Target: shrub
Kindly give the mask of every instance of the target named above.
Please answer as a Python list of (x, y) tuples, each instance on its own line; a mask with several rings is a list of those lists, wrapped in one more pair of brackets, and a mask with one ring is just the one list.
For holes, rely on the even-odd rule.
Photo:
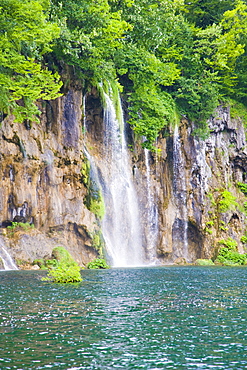
[(247, 244), (247, 236), (245, 235), (243, 235), (240, 240), (241, 240), (242, 243)]
[(51, 281), (55, 283), (70, 283), (81, 282), (82, 280), (80, 273), (80, 268), (78, 264), (76, 262), (70, 263), (64, 261), (60, 261), (62, 262), (59, 262), (56, 268), (49, 271), (48, 276), (42, 280)]
[(221, 198), (219, 201), (219, 212), (226, 212), (230, 209), (239, 205), (238, 204), (235, 200), (236, 200), (236, 197), (233, 196), (232, 193), (226, 190), (223, 190), (221, 193)]
[(98, 259), (100, 258), (96, 259), (98, 258), (95, 259), (87, 264), (87, 268), (90, 269), (107, 269), (111, 267), (106, 263), (105, 259)]
[(74, 260), (68, 251), (63, 247), (57, 247), (52, 250), (52, 255), (58, 263), (54, 263), (54, 260), (47, 260), (52, 268), (48, 273), (47, 277), (43, 278), (44, 281), (51, 281), (55, 283), (70, 283), (81, 282), (82, 280), (80, 273), (80, 268), (78, 264)]
[(245, 265), (247, 262), (247, 254), (240, 254), (237, 250), (237, 242), (234, 240), (230, 238), (226, 239), (228, 240), (221, 240), (220, 239), (219, 244), (223, 245), (220, 249), (218, 253), (218, 255), (215, 262), (222, 263), (220, 264), (227, 265)]
[(247, 196), (247, 183), (244, 183), (238, 182), (237, 185), (241, 191), (242, 192)]

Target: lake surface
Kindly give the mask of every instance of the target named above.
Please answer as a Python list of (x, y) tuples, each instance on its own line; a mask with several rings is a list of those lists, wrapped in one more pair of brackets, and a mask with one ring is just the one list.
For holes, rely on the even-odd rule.
[(159, 268), (143, 268), (82, 271), (84, 281), (78, 285), (55, 285), (40, 280), (45, 273), (34, 271), (0, 271), (0, 369), (74, 369), (153, 369), (247, 369), (247, 268), (207, 267), (161, 267)]

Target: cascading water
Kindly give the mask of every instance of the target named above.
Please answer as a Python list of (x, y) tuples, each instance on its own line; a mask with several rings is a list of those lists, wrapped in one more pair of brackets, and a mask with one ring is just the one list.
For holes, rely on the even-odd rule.
[(158, 211), (157, 206), (154, 195), (152, 190), (151, 181), (150, 157), (150, 153), (148, 149), (145, 148), (144, 151), (145, 158), (146, 174), (146, 180), (147, 188), (146, 186), (147, 194), (147, 212), (146, 216), (147, 222), (147, 233), (146, 231), (147, 237), (147, 258), (149, 262), (154, 263), (157, 261), (156, 252), (156, 248), (159, 228), (158, 225)]
[[(102, 221), (102, 231), (107, 251), (113, 267), (141, 266), (145, 264), (145, 256), (142, 244), (142, 234), (138, 201), (132, 178), (133, 177), (132, 168), (128, 153), (124, 127), (123, 113), (119, 114), (119, 119), (117, 118), (114, 104), (111, 98), (105, 92), (104, 97), (105, 102), (104, 117), (104, 128), (103, 155), (99, 156), (95, 155), (93, 159), (87, 156), (91, 163), (91, 175), (94, 181), (101, 189), (105, 206), (105, 214)], [(120, 110), (121, 111), (120, 97), (118, 97)]]
[(5, 270), (16, 270), (18, 269), (10, 255), (6, 249), (4, 244), (0, 239), (0, 257), (3, 263), (4, 269)]
[(188, 246), (188, 221), (187, 198), (187, 194), (185, 166), (184, 160), (181, 149), (181, 143), (177, 124), (174, 129), (173, 142), (173, 189), (175, 201), (177, 209), (177, 213), (174, 227), (175, 233), (176, 238), (178, 246), (175, 251), (175, 256), (184, 258), (187, 262), (189, 261)]

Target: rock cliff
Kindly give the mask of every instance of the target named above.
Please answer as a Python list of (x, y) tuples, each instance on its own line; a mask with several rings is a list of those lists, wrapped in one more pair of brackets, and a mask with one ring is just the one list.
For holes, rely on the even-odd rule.
[[(30, 261), (50, 255), (53, 248), (58, 245), (65, 246), (82, 266), (98, 254), (92, 246), (92, 236), (97, 228), (97, 223), (94, 214), (88, 210), (84, 204), (84, 198), (87, 191), (83, 181), (82, 167), (84, 160), (82, 122), (82, 93), (80, 89), (73, 88), (61, 98), (51, 102), (41, 102), (40, 107), (42, 112), (40, 123), (29, 123), (21, 124), (14, 122), (13, 117), (6, 118), (2, 123), (0, 133), (1, 137), (0, 146), (0, 175), (2, 180), (0, 202), (0, 218), (4, 240), (1, 240), (15, 260)], [(4, 236), (12, 231), (4, 227), (10, 224), (10, 221), (28, 223), (33, 223), (35, 227), (27, 232), (21, 228), (7, 237)]]
[[(0, 202), (1, 244), (16, 261), (29, 261), (51, 255), (52, 248), (59, 245), (65, 246), (80, 264), (84, 265), (98, 254), (94, 236), (100, 234), (100, 220), (90, 208), (85, 205), (88, 194), (86, 161), (84, 146), (90, 147), (90, 152), (100, 156), (103, 137), (103, 109), (96, 89), (87, 94), (86, 106), (83, 107), (82, 89), (78, 86), (73, 86), (64, 96), (53, 101), (39, 103), (42, 112), (40, 123), (30, 123), (18, 124), (11, 116), (4, 119), (0, 131), (0, 175), (2, 179)], [(214, 256), (218, 240), (230, 237), (237, 240), (240, 252), (245, 252), (245, 245), (240, 240), (246, 230), (246, 216), (244, 208), (245, 196), (238, 188), (237, 183), (247, 183), (247, 155), (245, 131), (240, 120), (231, 118), (229, 107), (219, 107), (215, 115), (209, 122), (211, 132), (209, 138), (204, 141), (192, 136), (192, 125), (184, 118), (178, 128), (174, 127), (160, 135), (157, 144), (159, 150), (157, 154), (149, 153), (141, 148), (140, 143), (133, 141), (133, 136), (129, 128), (128, 137), (131, 150), (133, 180), (135, 184), (142, 212), (140, 221), (143, 225), (146, 258), (165, 263), (175, 263), (192, 262), (198, 258), (209, 258)], [(14, 221), (34, 224), (34, 228), (27, 231), (19, 227), (14, 231), (6, 227)], [(220, 208), (228, 196), (232, 201), (224, 209)], [(85, 124), (87, 128), (87, 135), (84, 134)]]

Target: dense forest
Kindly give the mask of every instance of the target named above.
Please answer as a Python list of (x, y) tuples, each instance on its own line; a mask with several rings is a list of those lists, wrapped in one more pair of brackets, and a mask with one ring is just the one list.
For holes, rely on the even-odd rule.
[(244, 111), (247, 101), (247, 5), (245, 1), (215, 0), (134, 0), (0, 0), (0, 113), (1, 120), (11, 112), (19, 122), (37, 119), (39, 112), (35, 102), (39, 99), (47, 100), (56, 98), (65, 91), (68, 77), (67, 70), (72, 70), (75, 77), (81, 80), (85, 90), (91, 86), (98, 86), (105, 81), (117, 81), (118, 86), (128, 103), (129, 113), (129, 121), (136, 133), (146, 137), (146, 147), (151, 147), (160, 132), (165, 131), (165, 127), (183, 115), (194, 122), (194, 133), (204, 137), (209, 133), (206, 122), (219, 103), (230, 104)]

